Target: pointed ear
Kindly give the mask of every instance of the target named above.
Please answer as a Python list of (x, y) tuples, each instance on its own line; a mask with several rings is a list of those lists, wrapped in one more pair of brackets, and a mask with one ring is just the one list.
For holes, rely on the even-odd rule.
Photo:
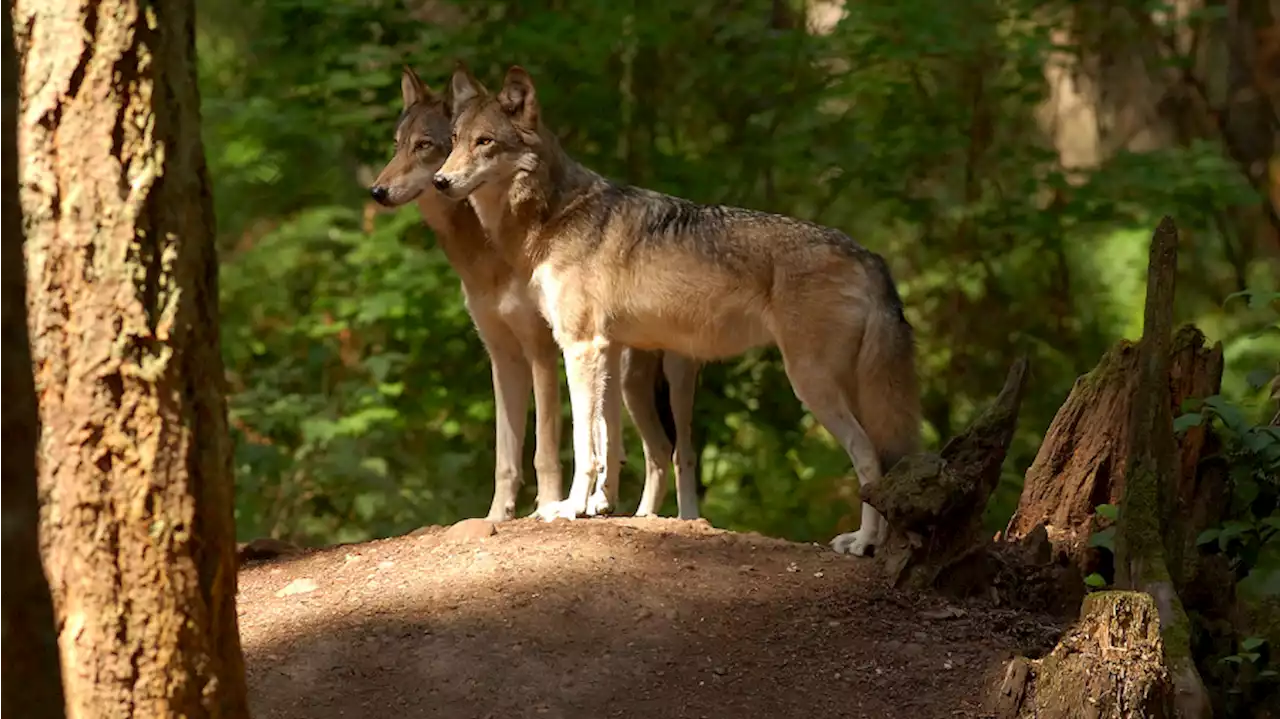
[(402, 67), (401, 89), (405, 109), (419, 102), (430, 102), (436, 99), (434, 94), (408, 65)]
[(471, 74), (464, 63), (458, 61), (451, 82), (452, 105), (451, 109), (453, 117), (458, 117), (463, 107), (481, 97), (486, 96), (487, 92)]
[(530, 129), (537, 127), (539, 111), (534, 85), (529, 73), (520, 66), (512, 66), (508, 71), (505, 79), (503, 88), (498, 97), (499, 103), (503, 110), (513, 117), (515, 121)]

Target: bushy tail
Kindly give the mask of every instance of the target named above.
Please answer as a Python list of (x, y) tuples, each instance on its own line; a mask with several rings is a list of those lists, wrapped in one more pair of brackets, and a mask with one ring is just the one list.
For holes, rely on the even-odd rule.
[(877, 256), (876, 269), (883, 282), (881, 302), (877, 303), (867, 320), (856, 366), (855, 413), (876, 449), (882, 473), (886, 473), (902, 458), (919, 450), (921, 407), (915, 360), (915, 345), (913, 329), (903, 314), (901, 301), (887, 267)]

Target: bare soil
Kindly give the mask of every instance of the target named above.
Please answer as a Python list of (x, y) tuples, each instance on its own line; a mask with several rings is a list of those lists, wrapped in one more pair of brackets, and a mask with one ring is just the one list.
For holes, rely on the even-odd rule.
[(713, 529), (704, 521), (616, 518), (547, 523), (519, 519), (496, 527), (472, 519), (451, 529), (433, 526), (400, 538), (330, 548), (248, 565), (239, 574), (239, 620), (248, 669), (251, 705), (256, 719), (330, 719), (338, 717), (561, 718), (628, 717), (770, 719), (840, 717), (981, 717), (983, 696), (1004, 661), (1016, 652), (1036, 656), (1049, 650), (1063, 628), (1051, 618), (926, 595), (909, 595), (887, 587), (871, 561), (837, 555), (826, 548)]

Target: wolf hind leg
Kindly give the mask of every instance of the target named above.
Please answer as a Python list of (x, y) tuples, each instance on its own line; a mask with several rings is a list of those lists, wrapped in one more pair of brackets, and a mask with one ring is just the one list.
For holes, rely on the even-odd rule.
[(625, 405), (642, 440), (645, 463), (645, 481), (642, 496), (634, 516), (654, 516), (658, 514), (668, 488), (668, 468), (671, 462), (673, 447), (667, 436), (658, 413), (655, 391), (661, 359), (658, 353), (626, 348), (622, 356), (622, 392)]
[[(841, 380), (846, 371), (834, 357), (851, 355), (843, 352), (832, 352), (830, 348), (816, 348), (816, 352), (804, 352), (805, 347), (787, 346), (780, 342), (786, 371), (796, 395), (815, 417), (837, 440), (849, 456), (862, 487), (881, 478), (881, 469), (877, 450), (853, 411), (854, 405)], [(884, 518), (870, 505), (863, 501), (860, 526), (857, 531), (840, 535), (831, 541), (837, 552), (866, 556), (873, 553), (876, 546), (883, 543), (888, 529)]]

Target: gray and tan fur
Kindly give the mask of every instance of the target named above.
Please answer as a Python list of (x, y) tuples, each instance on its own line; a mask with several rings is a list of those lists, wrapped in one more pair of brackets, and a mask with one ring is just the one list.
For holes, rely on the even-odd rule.
[[(701, 360), (729, 358), (756, 346), (778, 345), (795, 394), (846, 449), (863, 484), (878, 479), (883, 471), (919, 444), (919, 403), (913, 334), (885, 261), (838, 231), (788, 217), (732, 207), (702, 205), (647, 190), (615, 184), (570, 159), (542, 121), (533, 79), (520, 67), (510, 68), (500, 93), (491, 96), (461, 65), (453, 77), (454, 148), (433, 181), (450, 198), (469, 197), (486, 234), (531, 282), (566, 359), (573, 419), (574, 471), (571, 491), (558, 512), (568, 518), (586, 513), (593, 498), (615, 484), (620, 463), (617, 370), (622, 346), (670, 350)], [(860, 530), (833, 539), (836, 550), (864, 555), (884, 538), (884, 518), (864, 503)]]
[[(451, 149), (450, 106), (432, 91), (406, 66), (402, 75), (403, 112), (396, 126), (395, 154), (372, 185), (371, 196), (383, 206), (394, 207), (416, 200), (424, 220), (435, 232), (439, 245), (460, 278), (467, 308), (491, 360), (496, 408), (495, 492), (488, 519), (495, 521), (512, 519), (522, 475), (522, 457), (530, 389), (535, 397), (537, 501), (539, 514), (555, 510), (562, 496), (562, 475), (558, 456), (561, 432), (557, 346), (527, 281), (487, 239), (469, 203), (444, 197), (430, 183)], [(642, 438), (646, 463), (646, 481), (637, 515), (656, 515), (664, 499), (674, 447), (659, 418), (655, 389), (660, 368), (668, 379), (675, 430), (675, 459), (680, 517), (690, 519), (698, 518), (695, 468), (691, 436), (692, 408), (697, 364), (670, 353), (627, 351), (622, 380), (626, 404)], [(613, 510), (616, 494), (592, 509), (602, 513)]]

